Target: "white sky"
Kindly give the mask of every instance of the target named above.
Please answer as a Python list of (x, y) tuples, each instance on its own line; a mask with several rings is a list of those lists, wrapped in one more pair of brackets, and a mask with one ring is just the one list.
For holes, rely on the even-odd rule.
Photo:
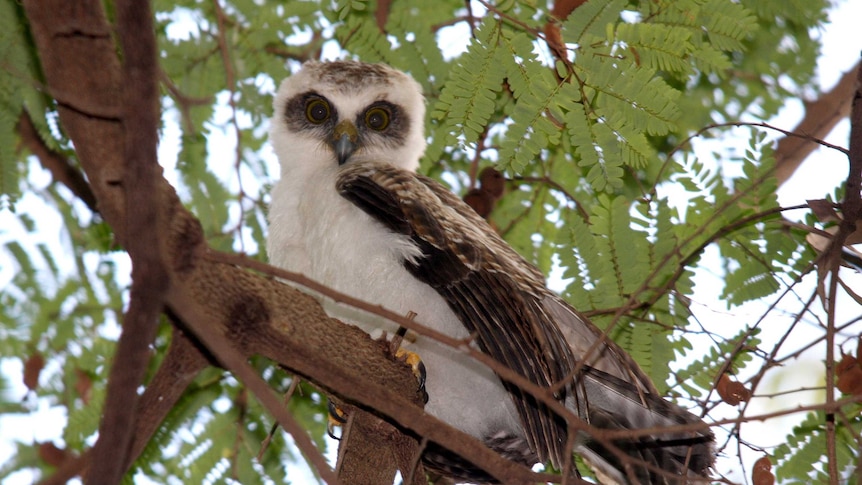
[[(823, 54), (818, 63), (818, 75), (820, 84), (824, 90), (830, 89), (842, 74), (857, 62), (862, 46), (858, 20), (862, 19), (862, 3), (857, 0), (843, 0), (830, 15), (830, 23), (822, 33), (823, 43)], [(821, 198), (847, 176), (847, 159), (840, 154), (821, 148), (809, 157), (791, 179), (779, 189), (779, 202), (783, 207), (803, 203), (808, 199)], [(43, 400), (37, 400), (34, 413), (18, 416), (0, 415), (0, 464), (6, 461), (14, 450), (12, 442), (52, 441), (60, 442), (66, 415), (61, 407), (48, 407)], [(717, 277), (701, 271), (694, 301), (703, 305), (697, 316), (708, 325), (726, 325), (729, 320), (751, 323), (763, 313), (763, 306), (745, 307), (725, 312), (723, 305), (716, 301), (715, 284), (708, 279)], [(825, 354), (821, 345), (779, 374), (784, 378), (793, 378), (793, 385), (822, 385), (822, 359)], [(783, 418), (765, 423), (750, 423), (743, 429), (747, 436), (764, 445), (781, 443), (784, 436), (802, 415)], [(13, 386), (9, 391), (13, 397), (27, 394), (22, 382), (22, 367), (20, 361), (12, 359), (1, 359), (0, 372), (8, 378)], [(746, 414), (758, 413), (779, 408), (786, 409), (813, 399), (814, 395), (800, 396), (793, 394), (790, 398), (756, 403)], [(771, 123), (781, 128), (792, 129), (804, 113), (800, 102), (791, 102)], [(7, 212), (0, 213), (0, 245), (14, 237), (15, 218)], [(826, 140), (831, 143), (846, 147), (849, 133), (849, 122), (845, 119)], [(25, 471), (2, 481), (1, 485), (32, 484), (33, 476)], [(0, 260), (0, 285), (5, 285), (12, 277), (10, 265)], [(739, 464), (733, 459), (722, 459), (719, 465), (720, 472), (733, 471)], [(852, 287), (862, 288), (862, 276), (842, 273)], [(764, 330), (763, 340), (770, 341), (769, 334), (779, 335), (786, 331), (784, 327), (770, 328), (766, 326)], [(56, 244), (58, 230), (46, 229), (44, 240)], [(51, 179), (46, 173), (35, 170), (35, 178), (47, 185)], [(746, 453), (746, 471), (758, 455)], [(45, 228), (59, 227), (60, 221), (42, 221)], [(748, 141), (748, 131), (739, 134), (742, 146)], [(793, 349), (801, 346), (799, 342), (786, 348)], [(28, 201), (24, 199), (19, 207), (25, 208)], [(717, 143), (730, 143), (726, 137)], [(845, 302), (844, 307), (854, 308)], [(743, 479), (737, 474), (734, 479)], [(854, 347), (845, 349), (855, 351)]]

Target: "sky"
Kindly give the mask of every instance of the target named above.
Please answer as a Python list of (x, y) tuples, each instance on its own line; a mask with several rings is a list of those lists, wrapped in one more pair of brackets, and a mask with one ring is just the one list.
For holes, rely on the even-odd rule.
[[(818, 81), (823, 90), (829, 90), (845, 71), (849, 70), (858, 60), (862, 45), (858, 22), (862, 17), (862, 3), (858, 0), (843, 0), (830, 14), (830, 23), (818, 35), (822, 36), (823, 44), (822, 56), (818, 62)], [(847, 175), (847, 158), (829, 149), (819, 148), (778, 191), (779, 201), (783, 207), (804, 203), (807, 199), (821, 199)], [(43, 400), (37, 400), (33, 414), (18, 416), (0, 416), (0, 465), (9, 458), (13, 450), (12, 441), (59, 441), (65, 421), (61, 408), (48, 406)], [(741, 321), (756, 320), (763, 312), (763, 308), (747, 306), (729, 311), (716, 303), (712, 278), (719, 278), (717, 274), (704, 271), (698, 273), (696, 292), (693, 298), (700, 319), (707, 325), (724, 326), (728, 320)], [(814, 386), (822, 375), (823, 348), (811, 351), (777, 374), (778, 379), (793, 379), (794, 385), (798, 382), (811, 382)], [(761, 444), (771, 441), (775, 444), (782, 442), (784, 436), (802, 415), (792, 415), (765, 423), (749, 423), (745, 429), (746, 435), (759, 437)], [(816, 392), (805, 395), (794, 394), (789, 400), (758, 400), (746, 414), (758, 413), (813, 402), (820, 397)], [(14, 387), (7, 390), (13, 396), (23, 396), (27, 393), (22, 381), (22, 367), (20, 361), (0, 358), (0, 372), (9, 377)], [(803, 115), (802, 102), (790, 102), (770, 123), (785, 129), (792, 129)], [(843, 120), (825, 140), (839, 146), (847, 146), (850, 122)], [(15, 475), (3, 481), (0, 485), (18, 485), (32, 483), (32, 476), (25, 473)], [(14, 217), (6, 212), (0, 212), (0, 228), (9, 228), (14, 222)], [(862, 289), (862, 275), (850, 275), (842, 273), (853, 287)], [(733, 476), (734, 460), (721, 460), (722, 472), (730, 472), (733, 478), (741, 480), (741, 476)], [(11, 278), (9, 265), (0, 264), (0, 286)], [(778, 324), (771, 328), (765, 325), (764, 332), (779, 335), (786, 329)], [(46, 185), (50, 182), (50, 176), (37, 170), (34, 176)], [(805, 339), (805, 334), (801, 333), (794, 337), (801, 340), (788, 345), (790, 349), (801, 346)], [(745, 452), (746, 470), (759, 455)], [(747, 131), (737, 134), (744, 146), (749, 136)], [(8, 232), (0, 232), (0, 244), (11, 237)], [(714, 143), (728, 143), (732, 133)], [(780, 386), (782, 382), (765, 382), (762, 386)], [(700, 149), (707, 153), (715, 148), (705, 144)], [(856, 351), (855, 346), (845, 349)]]

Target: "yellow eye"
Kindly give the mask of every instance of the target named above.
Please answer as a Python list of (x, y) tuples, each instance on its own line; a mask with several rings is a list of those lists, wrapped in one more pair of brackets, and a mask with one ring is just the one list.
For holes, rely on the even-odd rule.
[(376, 131), (383, 131), (389, 126), (390, 120), (390, 114), (388, 110), (380, 107), (374, 107), (365, 112), (365, 122), (368, 127)]
[(322, 123), (329, 119), (330, 115), (330, 109), (329, 105), (324, 99), (314, 98), (307, 102), (306, 107), (306, 117), (311, 123), (318, 124)]

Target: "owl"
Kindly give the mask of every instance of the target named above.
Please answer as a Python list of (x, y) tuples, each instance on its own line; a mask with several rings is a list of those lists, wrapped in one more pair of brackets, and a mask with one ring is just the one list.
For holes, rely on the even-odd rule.
[[(552, 397), (593, 428), (612, 430), (656, 429), (653, 435), (601, 441), (585, 431), (576, 432), (574, 449), (604, 483), (682, 483), (707, 477), (714, 460), (713, 435), (698, 417), (662, 398), (636, 362), (548, 287), (541, 272), (512, 249), (493, 229), (456, 195), (436, 181), (416, 173), (426, 146), (424, 131), (425, 105), (420, 85), (408, 75), (389, 66), (351, 61), (309, 62), (281, 83), (276, 95), (269, 139), (281, 165), (281, 179), (272, 189), (267, 250), (272, 264), (307, 276), (338, 291), (403, 314), (414, 314), (416, 322), (468, 343), (540, 387), (553, 388)], [(500, 377), (462, 351), (417, 334), (406, 347), (420, 357), (425, 367), (426, 412), (478, 439), (507, 458), (528, 466), (549, 462), (561, 468), (569, 459), (567, 423), (541, 400)], [(484, 471), (438, 445), (430, 445), (422, 457), (427, 468), (462, 481), (486, 484), (494, 480)], [(397, 324), (320, 297), (328, 313), (373, 335), (396, 333)], [(665, 426), (690, 425), (691, 431), (661, 431)]]

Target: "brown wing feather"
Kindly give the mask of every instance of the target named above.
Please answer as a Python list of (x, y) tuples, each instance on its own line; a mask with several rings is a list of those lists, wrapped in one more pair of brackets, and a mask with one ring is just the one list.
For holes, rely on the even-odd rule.
[[(544, 310), (541, 301), (548, 293), (541, 273), (517, 254), (470, 207), (434, 180), (382, 164), (363, 163), (345, 167), (336, 185), (341, 194), (393, 230), (411, 236), (425, 256), (415, 262), (405, 262), (405, 266), (419, 279), (437, 290), (473, 335), (482, 351), (538, 385), (548, 387), (558, 383), (573, 366), (574, 357), (562, 334)], [(560, 465), (565, 446), (565, 423), (532, 396), (509, 384), (509, 389), (523, 422), (528, 441), (543, 461), (549, 459)], [(400, 208), (401, 216), (397, 216), (392, 203)], [(380, 192), (376, 195), (367, 195), (368, 191)], [(558, 398), (565, 400), (564, 390)]]
[[(509, 247), (469, 206), (436, 181), (385, 164), (365, 162), (345, 166), (336, 182), (340, 194), (395, 232), (410, 236), (423, 255), (403, 264), (417, 278), (436, 290), (474, 336), (481, 350), (539, 386), (550, 387), (564, 379), (580, 359), (584, 359), (582, 373), (556, 396), (588, 422), (605, 429), (631, 429), (701, 421), (696, 417), (659, 397), (649, 378), (627, 354), (545, 286), (543, 274)], [(647, 439), (616, 443), (632, 458), (659, 465), (672, 474), (705, 476), (712, 461), (712, 433), (707, 430), (690, 433), (673, 433), (656, 440)], [(504, 382), (520, 415), (527, 440), (540, 459), (561, 466), (565, 463), (566, 423), (530, 394)], [(598, 471), (620, 474), (620, 458), (589, 437), (582, 437), (578, 445), (584, 457), (596, 462)], [(646, 483), (657, 482), (650, 472), (638, 473)], [(692, 453), (695, 458), (687, 464), (686, 453)]]

